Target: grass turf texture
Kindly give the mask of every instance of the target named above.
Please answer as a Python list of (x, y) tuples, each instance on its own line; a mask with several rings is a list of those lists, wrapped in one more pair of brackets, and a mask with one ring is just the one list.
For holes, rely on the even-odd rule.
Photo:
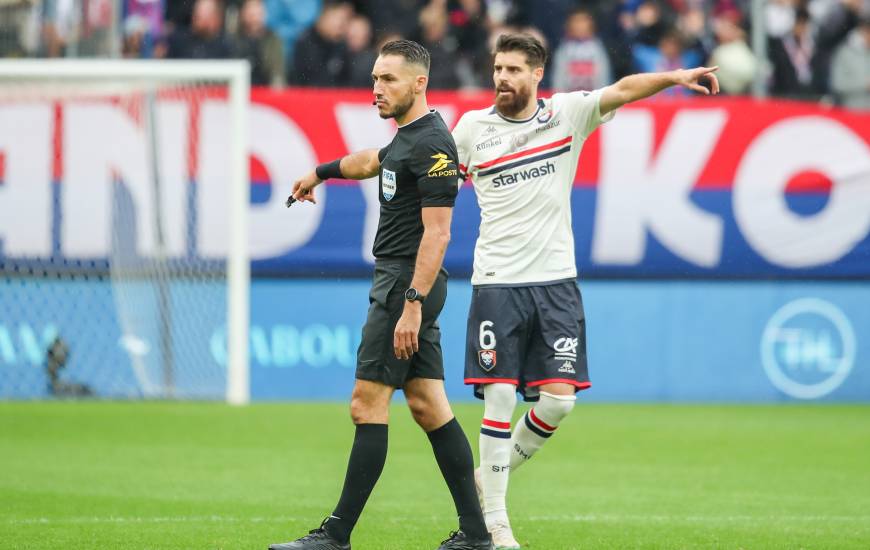
[[(236, 409), (218, 404), (163, 403), (0, 403), (0, 548), (129, 549), (265, 549), (269, 543), (300, 537), (331, 511), (340, 490), (353, 433), (344, 404), (268, 404)], [(870, 406), (793, 406), (580, 405), (543, 450), (513, 476), (508, 502), (516, 536), (529, 549), (618, 548), (870, 548)], [(351, 541), (356, 549), (434, 549), (456, 524), (451, 499), (438, 471), (425, 435), (413, 424), (404, 405), (393, 408), (387, 465)], [(482, 407), (467, 404), (454, 407), (475, 449)]]

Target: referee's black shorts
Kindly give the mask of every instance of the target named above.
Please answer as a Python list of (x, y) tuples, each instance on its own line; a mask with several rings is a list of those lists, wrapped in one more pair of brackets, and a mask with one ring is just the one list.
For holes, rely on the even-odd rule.
[(443, 359), (440, 341), (441, 334), (437, 319), (445, 303), (447, 291), (447, 272), (442, 267), (422, 307), (422, 323), (418, 337), (419, 351), (406, 361), (396, 358), (394, 351), (394, 331), (405, 305), (404, 293), (410, 287), (414, 271), (414, 259), (377, 259), (369, 299), (370, 305), (357, 356), (356, 379), (375, 381), (398, 388), (403, 387), (406, 381), (413, 378), (444, 379)]

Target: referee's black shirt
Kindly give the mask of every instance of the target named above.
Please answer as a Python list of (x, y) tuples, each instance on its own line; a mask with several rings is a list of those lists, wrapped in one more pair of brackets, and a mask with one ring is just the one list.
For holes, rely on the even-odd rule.
[(412, 258), (416, 256), (423, 232), (421, 211), (423, 207), (452, 207), (458, 192), (459, 173), (457, 163), (457, 150), (451, 134), (438, 112), (431, 111), (422, 117), (400, 128), (391, 143), (379, 151), (380, 168), (379, 181), (380, 216), (372, 253), (376, 258), (393, 257), (403, 257)]

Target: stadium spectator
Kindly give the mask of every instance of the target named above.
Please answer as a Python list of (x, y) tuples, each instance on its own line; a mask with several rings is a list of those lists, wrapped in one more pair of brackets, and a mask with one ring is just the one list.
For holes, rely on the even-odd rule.
[(614, 3), (603, 10), (601, 17), (598, 21), (599, 35), (604, 44), (610, 58), (610, 63), (614, 80), (633, 72), (631, 50), (635, 26), (635, 21), (633, 12), (626, 1)]
[(167, 46), (166, 57), (172, 59), (227, 59), (233, 57), (232, 45), (223, 33), (223, 17), (222, 6), (215, 0), (196, 0), (193, 9), (190, 29), (176, 28), (169, 37)]
[(847, 107), (858, 109), (870, 109), (870, 17), (866, 17), (861, 22), (858, 28), (852, 31), (846, 40), (834, 54), (831, 69), (831, 87), (841, 104)]
[[(693, 51), (697, 54), (698, 58), (703, 60), (709, 57), (715, 45), (714, 36), (712, 32), (708, 29), (706, 16), (702, 7), (690, 7), (678, 15), (676, 22), (676, 27), (683, 38), (684, 47), (688, 51)], [(721, 12), (739, 21), (740, 17), (740, 13), (736, 10), (729, 10)]]
[(575, 6), (576, 2), (572, 0), (513, 0), (513, 9), (508, 18), (507, 24), (516, 27), (535, 27), (546, 39), (546, 43), (556, 47), (563, 36), (565, 22), (569, 13)]
[(123, 39), (121, 51), (122, 57), (129, 59), (146, 58), (151, 57), (147, 43), (147, 23), (141, 16), (135, 15), (131, 15), (125, 18), (123, 26)]
[(428, 4), (427, 0), (356, 0), (355, 4), (358, 11), (368, 17), (371, 22), (373, 30), (376, 36), (392, 33), (399, 33), (405, 35), (412, 36), (417, 34), (419, 12)]
[(71, 0), (44, 0), (41, 6), (42, 12), (42, 42), (41, 55), (48, 57), (60, 57), (65, 55), (68, 41), (77, 31), (76, 27), (79, 16), (75, 10), (75, 3)]
[(24, 36), (29, 21), (33, 14), (34, 0), (0, 0), (0, 57), (24, 57), (27, 53)]
[(718, 76), (721, 89), (726, 94), (733, 95), (747, 93), (757, 73), (758, 63), (756, 58), (746, 42), (745, 32), (734, 19), (736, 14), (718, 16), (714, 21), (714, 32), (719, 45), (714, 48), (710, 60), (711, 65), (719, 66)]
[(833, 55), (853, 29), (857, 27), (862, 17), (870, 17), (870, 0), (817, 0), (809, 5), (815, 29), (815, 52), (812, 65), (814, 87), (822, 93), (830, 92), (830, 85)]
[(371, 69), (377, 56), (376, 50), (372, 47), (372, 31), (371, 24), (367, 17), (358, 14), (353, 16), (348, 24), (346, 38), (349, 57), (349, 68), (347, 80), (347, 85), (360, 88), (368, 88), (372, 86)]
[(558, 91), (591, 90), (601, 88), (612, 81), (609, 59), (603, 45), (596, 35), (596, 25), (592, 13), (584, 9), (578, 9), (571, 12), (566, 22), (565, 36), (560, 45), (555, 51), (553, 62), (553, 88)]
[(164, 9), (162, 0), (126, 0), (124, 6), (124, 13), (125, 17), (137, 16), (144, 20), (146, 32), (154, 39), (160, 37), (163, 31), (163, 25), (164, 21), (163, 17)]
[(298, 85), (332, 87), (345, 85), (348, 69), (348, 54), (346, 42), (347, 26), (353, 14), (353, 8), (349, 3), (340, 1), (326, 4), (314, 25), (298, 38), (294, 51), (293, 70), (287, 81)]
[[(475, 54), (482, 50), (488, 57), (490, 52), (486, 52), (486, 39), (489, 27), (486, 4), (481, 0), (449, 0), (446, 4), (450, 27), (450, 34), (456, 39), (458, 50), (464, 54)], [(433, 0), (434, 3), (443, 0)]]
[(452, 37), (448, 37), (448, 14), (444, 1), (435, 0), (422, 10), (419, 17), (420, 33), (420, 42), (429, 52), (431, 61), (428, 89), (454, 89), (460, 86), (456, 68), (457, 41)]
[(301, 34), (315, 22), (321, 9), (321, 0), (264, 0), (266, 9), (266, 26), (274, 31), (282, 41), (284, 54), (287, 65), (285, 72), (289, 74), (292, 69), (292, 61), (294, 57), (294, 50), (296, 42)]
[(123, 33), (122, 56), (129, 58), (141, 57), (145, 58), (165, 56), (165, 43), (163, 42), (164, 22), (163, 17), (164, 9), (162, 0), (125, 0), (125, 16), (122, 29)]
[(235, 39), (236, 55), (249, 61), (251, 68), (251, 85), (280, 87), (284, 85), (285, 63), (284, 58), (283, 45), (278, 36), (265, 26), (265, 8), (262, 0), (245, 0), (241, 7), (238, 33)]
[(775, 38), (781, 38), (790, 32), (794, 28), (796, 21), (795, 16), (798, 0), (770, 0), (765, 5), (765, 20), (764, 25), (768, 36)]
[(653, 47), (660, 45), (662, 38), (671, 31), (672, 27), (664, 17), (661, 4), (654, 0), (646, 0), (639, 4), (634, 14), (634, 27), (633, 31), (634, 39), (634, 43)]
[(75, 45), (77, 55), (83, 57), (109, 57), (115, 54), (116, 48), (121, 45), (114, 43), (111, 28), (115, 24), (116, 8), (119, 4), (111, 0), (91, 0), (82, 3), (74, 2), (75, 9), (80, 10), (81, 18), (78, 22), (77, 39)]
[(795, 23), (792, 29), (780, 38), (771, 38), (769, 54), (773, 69), (771, 88), (771, 94), (796, 98), (815, 98), (820, 94), (814, 85), (813, 72), (813, 60), (815, 52), (815, 42), (810, 24), (810, 13), (804, 8), (800, 8), (795, 15)]
[[(690, 50), (685, 50), (682, 43), (682, 38), (678, 31), (672, 29), (662, 34), (657, 47), (651, 47), (641, 43), (635, 44), (632, 51), (636, 71), (641, 72), (657, 72), (670, 71), (682, 68), (696, 66), (702, 61), (697, 52)], [(690, 95), (691, 91), (684, 87), (671, 87), (658, 95)]]

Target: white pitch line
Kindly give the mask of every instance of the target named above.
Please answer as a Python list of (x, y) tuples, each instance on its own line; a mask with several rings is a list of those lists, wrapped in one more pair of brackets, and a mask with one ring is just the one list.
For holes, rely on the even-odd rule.
[[(529, 516), (523, 519), (531, 521), (548, 521), (594, 523), (763, 523), (789, 522), (859, 522), (865, 525), (870, 525), (870, 515), (849, 516), (799, 515), (685, 515), (597, 514), (553, 515)], [(295, 521), (304, 521), (308, 518), (286, 516), (264, 517), (239, 517), (212, 515), (205, 516), (106, 516), (55, 518), (9, 518), (3, 522), (8, 525), (95, 524), (155, 524), (178, 523), (283, 523)], [(445, 519), (439, 516), (414, 518), (417, 522), (423, 520), (440, 521)], [(407, 518), (394, 517), (389, 522), (396, 523), (405, 523)]]

